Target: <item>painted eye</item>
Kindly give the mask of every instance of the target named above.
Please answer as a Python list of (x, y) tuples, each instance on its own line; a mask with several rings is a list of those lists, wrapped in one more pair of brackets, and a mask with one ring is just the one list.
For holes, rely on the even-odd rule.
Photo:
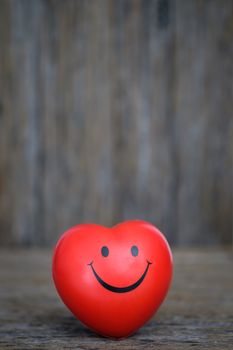
[(136, 246), (132, 246), (131, 249), (131, 254), (136, 257), (137, 256), (139, 251), (138, 252), (138, 247)]
[(103, 257), (107, 257), (109, 254), (109, 250), (107, 246), (103, 246), (101, 249), (101, 253)]

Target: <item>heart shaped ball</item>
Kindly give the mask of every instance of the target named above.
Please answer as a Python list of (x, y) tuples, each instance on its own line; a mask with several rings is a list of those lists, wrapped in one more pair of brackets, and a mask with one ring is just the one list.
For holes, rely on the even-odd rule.
[(144, 221), (135, 220), (121, 223), (111, 228), (93, 224), (82, 224), (71, 228), (62, 235), (55, 248), (52, 267), (54, 283), (59, 294), (64, 303), (81, 322), (96, 332), (104, 336), (118, 338), (129, 336), (138, 329), (153, 316), (165, 298), (171, 281), (173, 265), (171, 251), (163, 234), (153, 225)]

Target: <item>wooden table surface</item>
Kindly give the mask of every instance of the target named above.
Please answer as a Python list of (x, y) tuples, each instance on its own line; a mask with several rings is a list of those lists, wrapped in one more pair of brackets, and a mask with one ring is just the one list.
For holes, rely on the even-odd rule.
[(132, 349), (187, 349), (195, 347), (199, 349), (233, 349), (233, 256), (231, 249), (212, 249), (175, 250), (174, 254), (175, 270), (172, 286), (166, 300), (154, 318), (134, 335), (128, 338), (118, 341), (101, 337), (88, 330), (75, 319), (60, 301), (51, 281), (51, 252), (47, 250), (0, 250), (0, 349)]

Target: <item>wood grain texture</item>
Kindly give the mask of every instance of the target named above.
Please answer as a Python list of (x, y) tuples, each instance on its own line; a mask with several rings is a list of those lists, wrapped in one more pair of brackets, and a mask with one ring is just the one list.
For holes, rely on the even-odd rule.
[(167, 350), (190, 349), (194, 347), (201, 349), (232, 349), (233, 337), (233, 316), (232, 312), (233, 300), (233, 260), (232, 251), (218, 248), (206, 250), (175, 250), (174, 255), (175, 270), (172, 287), (162, 307), (151, 321), (132, 336), (126, 339), (116, 341), (98, 336), (83, 326), (76, 320), (59, 300), (51, 279), (51, 252), (43, 250), (0, 250), (0, 256), (0, 349), (78, 349), (82, 350), (89, 349), (156, 349)]
[(233, 102), (233, 2), (229, 0), (188, 1), (176, 0), (111, 0), (83, 1), (79, 0), (59, 1), (1, 0), (0, 5), (0, 243), (4, 245), (52, 245), (66, 228), (81, 222), (95, 222), (105, 225), (112, 225), (122, 220), (137, 218), (152, 221), (164, 232), (171, 244), (231, 244), (233, 234), (233, 120), (232, 116)]

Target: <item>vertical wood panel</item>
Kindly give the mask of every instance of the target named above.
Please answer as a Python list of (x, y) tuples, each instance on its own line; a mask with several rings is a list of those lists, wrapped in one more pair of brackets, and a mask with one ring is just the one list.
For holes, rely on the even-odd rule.
[(12, 118), (9, 118), (11, 112), (11, 108), (12, 82), (10, 55), (10, 12), (9, 2), (2, 2), (1, 7), (1, 12), (4, 16), (0, 21), (0, 223), (1, 231), (0, 240), (7, 244), (11, 242), (12, 231), (11, 222), (11, 215), (8, 214), (12, 212), (12, 199), (10, 195), (11, 181), (11, 174), (10, 170), (11, 163), (9, 155), (10, 151), (15, 147), (11, 147), (10, 135), (12, 127)]
[(140, 0), (56, 1), (2, 0), (0, 4), (0, 241), (4, 244), (44, 245), (54, 243), (61, 232), (75, 223), (89, 221), (109, 225), (125, 219), (138, 218), (149, 220), (158, 225), (166, 234), (170, 242), (178, 244), (196, 243), (230, 243), (232, 229), (233, 127), (232, 108), (233, 88), (232, 84), (233, 28), (233, 2), (229, 0), (198, 1)]
[(218, 0), (211, 2), (189, 2), (177, 1), (176, 11), (177, 79), (177, 130), (179, 142), (178, 150), (179, 160), (179, 192), (178, 197), (179, 219), (178, 233), (180, 243), (196, 243), (219, 242), (222, 237), (222, 242), (230, 242), (232, 229), (232, 178), (232, 132), (233, 128), (232, 109), (232, 101), (233, 93), (231, 79), (232, 75), (233, 35), (233, 4), (230, 0), (225, 2), (223, 7)]

